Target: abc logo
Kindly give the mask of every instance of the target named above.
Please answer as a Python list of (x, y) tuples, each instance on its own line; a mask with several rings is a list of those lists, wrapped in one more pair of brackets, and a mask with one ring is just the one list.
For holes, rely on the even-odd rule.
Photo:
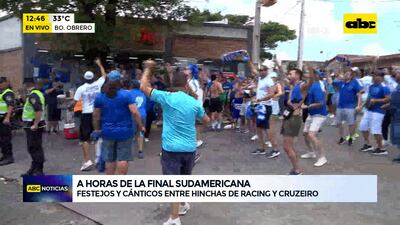
[(377, 32), (377, 14), (344, 14), (344, 33), (351, 34), (376, 34)]
[(35, 192), (41, 192), (41, 185), (27, 185), (26, 190), (26, 191), (30, 193)]

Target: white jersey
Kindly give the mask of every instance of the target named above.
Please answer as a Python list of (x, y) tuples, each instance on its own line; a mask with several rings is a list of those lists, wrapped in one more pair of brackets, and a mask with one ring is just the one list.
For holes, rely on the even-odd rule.
[[(257, 90), (256, 96), (257, 100), (261, 99), (267, 96), (268, 94), (269, 89), (275, 85), (273, 80), (268, 76), (267, 76), (263, 78), (260, 77), (258, 81)], [(265, 101), (259, 102), (261, 103), (259, 104), (272, 106), (273, 102), (272, 103), (272, 99), (270, 99)]]
[(82, 100), (82, 113), (93, 113), (94, 109), (94, 102), (97, 94), (101, 92), (101, 88), (105, 81), (106, 80), (102, 77), (90, 84), (86, 83), (80, 86), (77, 90), (74, 96), (74, 100), (78, 102), (81, 98)]
[(188, 82), (189, 85), (191, 89), (195, 92), (198, 97), (197, 99), (201, 104), (202, 106), (203, 104), (203, 91), (200, 85), (198, 80), (194, 79), (190, 79)]
[(384, 83), (389, 89), (391, 93), (396, 90), (398, 84), (394, 78), (390, 75), (385, 75), (384, 78)]
[(359, 84), (362, 86), (365, 92), (362, 96), (362, 100), (365, 101), (367, 100), (369, 91), (369, 87), (373, 84), (373, 80), (372, 76), (368, 75), (362, 78), (358, 79)]

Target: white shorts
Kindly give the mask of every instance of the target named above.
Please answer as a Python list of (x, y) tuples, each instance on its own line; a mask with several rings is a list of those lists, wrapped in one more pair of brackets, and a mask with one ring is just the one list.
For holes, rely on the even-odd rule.
[(379, 113), (370, 111), (366, 111), (363, 116), (360, 123), (359, 128), (360, 131), (366, 131), (370, 130), (371, 134), (382, 134), (382, 123), (384, 118), (384, 114)]
[(326, 116), (318, 115), (309, 115), (306, 120), (304, 125), (304, 129), (303, 131), (304, 133), (313, 132), (318, 132), (322, 126), (326, 119)]
[(343, 120), (344, 121), (349, 125), (354, 125), (356, 121), (356, 113), (355, 109), (342, 108), (338, 108), (336, 114), (336, 120), (337, 124), (341, 124)]

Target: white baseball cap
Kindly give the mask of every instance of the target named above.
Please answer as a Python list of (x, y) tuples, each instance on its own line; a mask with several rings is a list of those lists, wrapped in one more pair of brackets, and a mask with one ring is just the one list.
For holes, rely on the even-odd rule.
[(88, 72), (85, 72), (84, 77), (84, 79), (88, 80), (92, 80), (94, 77), (94, 73), (90, 71), (86, 71)]

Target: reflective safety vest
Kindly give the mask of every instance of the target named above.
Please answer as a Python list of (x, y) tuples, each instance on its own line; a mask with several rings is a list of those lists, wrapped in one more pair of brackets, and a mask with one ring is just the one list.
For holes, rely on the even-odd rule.
[(42, 106), (42, 112), (41, 121), (44, 121), (45, 100), (45, 98), (43, 94), (38, 90), (33, 90), (29, 95), (26, 100), (24, 105), (23, 112), (23, 121), (33, 121), (35, 118), (35, 112), (33, 107), (29, 100), (29, 96), (33, 94), (35, 94), (39, 96), (40, 102)]
[(6, 114), (8, 111), (8, 107), (6, 102), (3, 97), (5, 96), (5, 94), (10, 92), (12, 93), (14, 92), (10, 89), (7, 89), (3, 91), (0, 95), (0, 115)]

